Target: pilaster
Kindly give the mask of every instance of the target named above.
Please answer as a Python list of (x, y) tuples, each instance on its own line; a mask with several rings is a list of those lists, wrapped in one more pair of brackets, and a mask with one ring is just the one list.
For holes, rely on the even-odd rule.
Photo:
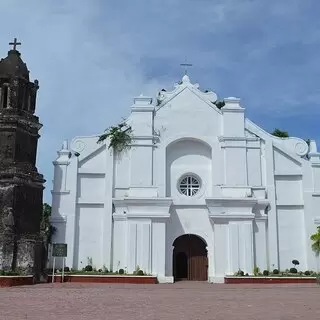
[(277, 217), (276, 196), (275, 184), (274, 175), (274, 149), (272, 141), (268, 140), (266, 143), (265, 150), (266, 148), (266, 179), (268, 199), (270, 204), (268, 215), (268, 223), (267, 227), (268, 241), (267, 245), (268, 257), (268, 266), (279, 269), (279, 254), (278, 231), (278, 221)]
[(153, 123), (154, 107), (152, 104), (152, 99), (142, 95), (134, 99), (134, 104), (131, 108), (130, 123), (134, 135), (130, 151), (131, 167), (131, 172), (130, 187), (148, 187), (153, 185), (153, 150), (154, 146), (153, 141), (154, 140), (153, 133)]
[(113, 206), (112, 199), (114, 191), (113, 188), (113, 184), (114, 180), (113, 176), (114, 172), (114, 152), (107, 148), (105, 150), (106, 154), (105, 169), (106, 174), (105, 175), (105, 185), (104, 208), (104, 213), (102, 219), (103, 228), (102, 229), (102, 237), (101, 250), (102, 260), (109, 270), (113, 267), (112, 264), (112, 226), (113, 220), (112, 222)]

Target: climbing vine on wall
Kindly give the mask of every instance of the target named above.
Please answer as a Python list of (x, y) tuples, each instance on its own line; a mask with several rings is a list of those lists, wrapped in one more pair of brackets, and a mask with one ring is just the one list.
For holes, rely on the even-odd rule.
[(116, 126), (112, 126), (106, 129), (104, 133), (100, 135), (98, 140), (97, 143), (100, 143), (107, 139), (111, 140), (110, 141), (108, 146), (109, 150), (111, 148), (117, 152), (121, 152), (129, 148), (131, 144), (132, 140), (132, 128), (127, 123), (123, 122)]

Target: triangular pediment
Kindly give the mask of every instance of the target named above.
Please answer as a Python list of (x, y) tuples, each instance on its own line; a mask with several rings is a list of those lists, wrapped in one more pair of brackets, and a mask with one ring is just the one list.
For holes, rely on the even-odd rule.
[(210, 91), (202, 92), (199, 88), (199, 84), (192, 84), (188, 76), (184, 76), (181, 82), (175, 85), (175, 89), (169, 92), (164, 90), (160, 91), (157, 100), (158, 103), (156, 108), (156, 112), (157, 112), (179, 96), (185, 94), (191, 93), (192, 94), (207, 105), (212, 109), (221, 114), (220, 109), (213, 103), (217, 101), (217, 96), (214, 92)]

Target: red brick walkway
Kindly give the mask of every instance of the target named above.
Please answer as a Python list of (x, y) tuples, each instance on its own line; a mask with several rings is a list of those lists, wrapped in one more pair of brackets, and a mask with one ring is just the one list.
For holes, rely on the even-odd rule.
[(185, 319), (196, 320), (215, 319), (220, 320), (241, 319), (250, 320), (290, 320), (297, 319), (320, 320), (320, 287), (313, 285), (224, 285), (190, 282), (183, 283), (154, 285), (122, 285), (74, 284), (70, 283), (53, 285), (49, 284), (24, 287), (0, 288), (0, 320), (104, 320), (147, 319), (176, 320)]

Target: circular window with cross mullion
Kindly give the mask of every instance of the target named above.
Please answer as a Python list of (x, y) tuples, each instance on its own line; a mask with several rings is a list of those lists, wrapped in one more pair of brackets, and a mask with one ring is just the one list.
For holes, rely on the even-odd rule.
[(197, 177), (193, 175), (186, 175), (180, 179), (178, 187), (180, 193), (186, 196), (191, 197), (195, 195), (199, 192), (201, 186), (200, 179)]

